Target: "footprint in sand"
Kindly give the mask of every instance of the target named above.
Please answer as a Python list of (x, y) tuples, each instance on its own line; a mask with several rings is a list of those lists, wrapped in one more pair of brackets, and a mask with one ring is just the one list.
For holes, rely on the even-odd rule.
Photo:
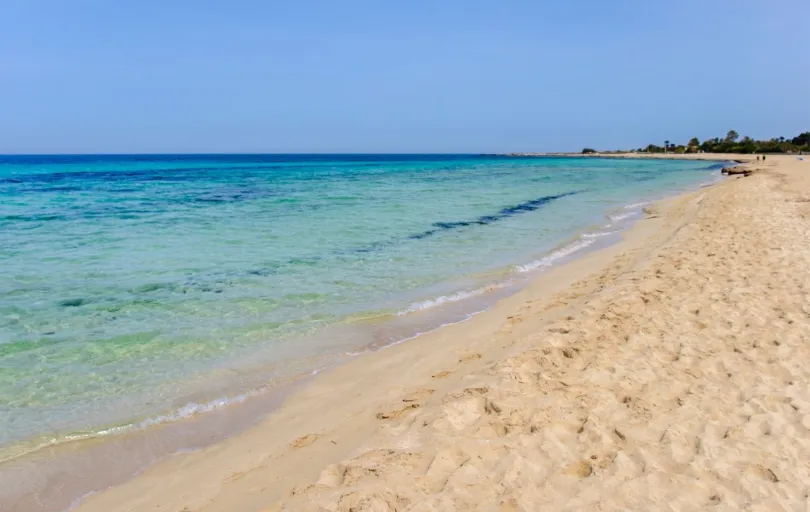
[(299, 449), (310, 445), (316, 441), (321, 435), (315, 434), (308, 434), (294, 440), (290, 445), (290, 448), (295, 449)]
[(466, 363), (481, 359), (482, 355), (479, 353), (474, 353), (464, 357), (459, 360), (460, 363)]
[(520, 315), (513, 315), (515, 316), (511, 316), (507, 317), (507, 325), (503, 325), (505, 326), (503, 327), (507, 329), (513, 325), (523, 322), (523, 317)]
[(400, 417), (414, 409), (421, 407), (424, 403), (418, 403), (423, 401), (433, 394), (434, 390), (430, 389), (420, 389), (407, 394), (402, 398), (402, 402), (406, 405), (402, 407), (398, 407), (376, 413), (376, 418), (382, 420), (395, 419)]
[(512, 497), (508, 497), (503, 499), (500, 504), (498, 511), (501, 512), (517, 512), (522, 509), (520, 509), (519, 504), (516, 498)]
[(581, 478), (585, 478), (591, 475), (593, 471), (593, 468), (590, 462), (584, 460), (580, 460), (567, 466), (562, 473), (570, 476), (575, 476)]
[(404, 406), (405, 407), (380, 412), (375, 415), (377, 419), (383, 420), (394, 419), (398, 418), (406, 414), (412, 410), (420, 407), (422, 405), (415, 403), (410, 403)]
[(426, 398), (430, 396), (435, 391), (431, 389), (421, 389), (410, 393), (403, 397), (402, 401), (407, 403), (410, 402), (414, 402), (421, 401)]

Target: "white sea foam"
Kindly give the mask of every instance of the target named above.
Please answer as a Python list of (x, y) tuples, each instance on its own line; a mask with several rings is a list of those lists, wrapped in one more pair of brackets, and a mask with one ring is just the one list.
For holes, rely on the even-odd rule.
[(441, 296), (412, 304), (407, 308), (397, 313), (398, 316), (401, 316), (420, 311), (440, 306), (445, 304), (464, 300), (485, 294), (498, 288), (502, 288), (505, 284), (496, 284), (472, 290), (461, 291), (451, 295)]
[(653, 201), (643, 201), (645, 202), (641, 202), (629, 204), (624, 206), (623, 208), (626, 209), (636, 209), (653, 203)]
[(615, 223), (632, 217), (638, 215), (639, 211), (631, 211), (633, 212), (624, 213), (609, 215), (610, 220)]
[(616, 231), (600, 231), (596, 232), (584, 233), (581, 236), (584, 238), (589, 239), (594, 238), (598, 238), (611, 235), (616, 233)]
[(550, 267), (552, 265), (557, 261), (568, 256), (593, 244), (596, 240), (592, 239), (587, 239), (579, 240), (563, 247), (540, 259), (524, 265), (517, 266), (516, 269), (519, 272), (527, 272)]
[(232, 405), (241, 403), (254, 396), (261, 394), (266, 389), (262, 388), (231, 397), (223, 397), (204, 403), (191, 402), (170, 413), (149, 417), (137, 422), (111, 427), (90, 432), (83, 432), (52, 438), (22, 451), (0, 460), (2, 462), (33, 452), (45, 447), (59, 445), (65, 443), (105, 437), (142, 430), (154, 426), (186, 419)]

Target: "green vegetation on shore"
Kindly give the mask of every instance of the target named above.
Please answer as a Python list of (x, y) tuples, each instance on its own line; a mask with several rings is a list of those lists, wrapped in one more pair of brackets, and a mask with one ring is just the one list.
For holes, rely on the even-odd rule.
[[(741, 138), (736, 131), (730, 130), (724, 138), (717, 137), (700, 142), (696, 136), (690, 139), (687, 144), (676, 145), (667, 140), (662, 147), (651, 143), (645, 148), (639, 148), (633, 152), (646, 153), (673, 153), (677, 154), (692, 153), (789, 153), (810, 152), (810, 131), (802, 133), (791, 139), (780, 137), (767, 140), (755, 140), (747, 136)], [(596, 152), (592, 148), (587, 148), (582, 151), (583, 154)]]

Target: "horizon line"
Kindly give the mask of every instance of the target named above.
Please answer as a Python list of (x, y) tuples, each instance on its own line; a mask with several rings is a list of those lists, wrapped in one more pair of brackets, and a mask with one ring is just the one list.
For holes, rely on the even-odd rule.
[(247, 155), (371, 155), (470, 155), (501, 156), (527, 154), (539, 155), (544, 154), (579, 154), (579, 152), (555, 151), (510, 151), (506, 152), (121, 152), (99, 153), (0, 153), (0, 157), (41, 156), (150, 156), (154, 155), (167, 156), (182, 156), (193, 155), (216, 156)]

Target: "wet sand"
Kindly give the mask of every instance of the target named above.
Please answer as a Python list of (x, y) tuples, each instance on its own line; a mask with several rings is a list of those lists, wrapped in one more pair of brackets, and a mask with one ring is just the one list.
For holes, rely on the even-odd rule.
[(810, 443), (810, 306), (810, 162), (772, 156), (749, 177), (733, 177), (715, 186), (654, 204), (621, 243), (590, 254), (542, 275), (530, 286), (470, 320), (358, 358), (313, 379), (259, 425), (238, 436), (199, 451), (168, 458), (128, 483), (88, 497), (78, 511), (455, 510), (525, 510), (591, 507), (610, 510), (663, 508), (799, 508), (808, 506)]

